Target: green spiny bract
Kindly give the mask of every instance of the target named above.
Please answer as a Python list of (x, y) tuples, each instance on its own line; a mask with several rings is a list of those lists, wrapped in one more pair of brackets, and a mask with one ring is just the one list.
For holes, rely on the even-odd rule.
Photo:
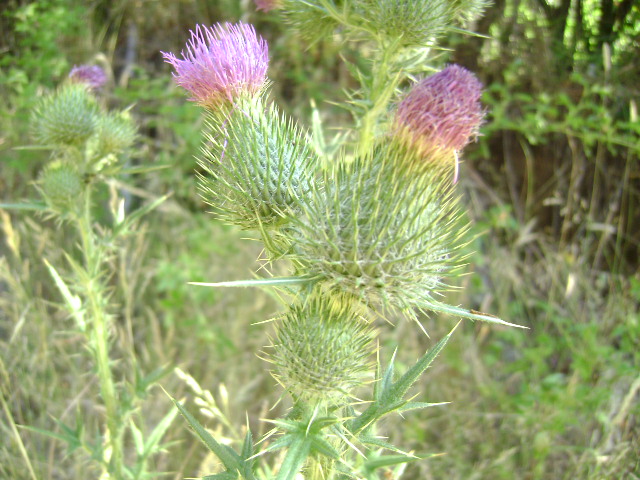
[(455, 13), (455, 20), (461, 24), (465, 25), (479, 18), (483, 15), (484, 11), (492, 2), (489, 0), (451, 0), (452, 5)]
[(104, 114), (99, 117), (96, 140), (96, 155), (101, 156), (121, 153), (129, 148), (135, 140), (137, 135), (137, 129), (128, 112), (111, 112)]
[(446, 30), (454, 14), (454, 6), (450, 0), (360, 0), (359, 5), (362, 12), (362, 18), (369, 28), (390, 40), (398, 42), (405, 46), (423, 46), (432, 42)]
[(297, 399), (314, 404), (319, 402), (329, 406), (342, 402), (348, 401), (354, 390), (372, 378), (371, 356), (375, 349), (374, 342), (374, 332), (365, 319), (353, 307), (349, 302), (342, 302), (328, 294), (313, 293), (299, 304), (294, 304), (279, 322), (275, 340), (273, 344), (274, 352), (271, 359), (277, 366), (273, 376)]
[(199, 186), (203, 197), (206, 202), (220, 210), (222, 217), (231, 223), (246, 229), (263, 230), (283, 225), (293, 215), (300, 211), (310, 188), (310, 177), (316, 164), (314, 154), (308, 146), (305, 136), (292, 122), (281, 116), (273, 105), (267, 106), (261, 97), (236, 102), (224, 115), (213, 113), (208, 116), (208, 132), (199, 163), (206, 173), (199, 175)]
[(45, 200), (52, 208), (62, 210), (67, 210), (72, 207), (83, 190), (84, 184), (81, 176), (76, 166), (67, 160), (55, 160), (47, 165), (42, 171), (39, 182), (41, 191)]
[(329, 290), (345, 292), (358, 298), (369, 306), (397, 309), (409, 313), (412, 308), (427, 308), (435, 293), (444, 289), (443, 277), (449, 274), (457, 259), (458, 238), (466, 229), (459, 224), (460, 216), (448, 177), (451, 169), (435, 163), (429, 168), (417, 169), (414, 165), (415, 161), (406, 161), (406, 150), (394, 148), (392, 141), (391, 146), (380, 146), (372, 155), (339, 165), (336, 169), (325, 173), (324, 189), (313, 189), (304, 215), (296, 219), (291, 229), (293, 249), (289, 256), (299, 271), (326, 285)]
[(98, 121), (98, 107), (94, 98), (84, 84), (66, 84), (55, 93), (45, 98), (35, 111), (32, 118), (32, 126), (35, 139), (43, 145), (64, 146), (79, 146), (95, 133)]
[(291, 25), (301, 36), (311, 41), (317, 41), (330, 36), (332, 32), (338, 25), (337, 21), (325, 7), (323, 3), (327, 3), (333, 8), (340, 11), (344, 8), (342, 0), (312, 0), (308, 1), (290, 0), (283, 0), (282, 9), (285, 21)]

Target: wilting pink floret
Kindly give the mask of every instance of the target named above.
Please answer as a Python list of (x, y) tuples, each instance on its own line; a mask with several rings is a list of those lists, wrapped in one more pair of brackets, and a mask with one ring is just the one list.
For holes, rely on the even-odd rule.
[(450, 65), (441, 71), (423, 80), (416, 85), (399, 105), (396, 114), (396, 125), (409, 135), (409, 140), (425, 152), (436, 152), (459, 151), (477, 136), (479, 127), (483, 118), (483, 110), (479, 100), (482, 92), (482, 84), (471, 72), (457, 65)]
[(254, 0), (257, 10), (261, 10), (265, 12), (275, 9), (280, 7), (282, 3), (282, 0)]
[(175, 68), (174, 78), (176, 83), (187, 90), (191, 95), (190, 99), (206, 106), (213, 107), (226, 99), (230, 101), (242, 94), (253, 94), (258, 92), (266, 82), (266, 73), (268, 65), (268, 47), (266, 41), (257, 35), (253, 26), (240, 22), (236, 24), (217, 24), (209, 28), (197, 24), (195, 31), (191, 31), (191, 38), (187, 45), (186, 51), (181, 51), (182, 59), (178, 59), (173, 53), (162, 52), (165, 61)]
[(101, 67), (94, 65), (82, 65), (80, 66), (74, 66), (68, 76), (71, 81), (86, 84), (91, 90), (98, 91), (107, 83), (107, 76)]

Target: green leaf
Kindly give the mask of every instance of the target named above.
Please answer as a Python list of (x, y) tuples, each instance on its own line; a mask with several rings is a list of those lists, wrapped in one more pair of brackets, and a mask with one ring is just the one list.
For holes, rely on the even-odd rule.
[(53, 266), (45, 259), (43, 259), (58, 289), (62, 295), (65, 302), (70, 312), (74, 318), (79, 328), (83, 331), (86, 329), (86, 322), (84, 316), (84, 312), (82, 308), (82, 301), (79, 297), (71, 293), (69, 288)]
[(360, 435), (359, 440), (365, 445), (372, 446), (389, 450), (401, 455), (408, 456), (406, 452), (383, 439), (378, 437), (374, 437), (366, 435)]
[(316, 435), (309, 437), (311, 440), (311, 451), (322, 455), (326, 457), (338, 460), (340, 456), (339, 452), (325, 440), (318, 435)]
[(196, 434), (212, 453), (216, 455), (228, 470), (233, 471), (238, 470), (240, 467), (239, 456), (230, 448), (217, 442), (209, 432), (176, 400), (170, 397), (180, 412), (194, 430)]
[(431, 404), (422, 404), (415, 402), (407, 402), (403, 397), (420, 376), (430, 365), (446, 344), (457, 326), (446, 336), (442, 339), (412, 366), (397, 382), (393, 383), (393, 368), (395, 353), (383, 376), (379, 379), (374, 401), (362, 414), (347, 423), (347, 427), (353, 434), (358, 434), (387, 414), (394, 411), (399, 412), (423, 407)]
[(412, 410), (421, 409), (437, 406), (440, 406), (450, 404), (450, 402), (427, 403), (425, 402), (408, 402), (398, 409), (398, 412), (404, 412)]
[(114, 236), (118, 235), (129, 230), (133, 226), (136, 221), (156, 208), (164, 202), (171, 195), (164, 195), (158, 198), (133, 212), (122, 222), (115, 227)]
[(143, 456), (145, 449), (144, 442), (142, 433), (135, 424), (132, 418), (130, 422), (129, 428), (132, 437), (134, 441), (136, 452), (139, 456)]
[(63, 432), (59, 433), (34, 427), (27, 425), (21, 425), (20, 428), (52, 438), (66, 443), (70, 453), (79, 448), (82, 447), (82, 442), (75, 433), (75, 432), (67, 427), (63, 424), (59, 423)]
[(43, 211), (48, 209), (47, 205), (43, 203), (30, 203), (24, 202), (22, 203), (0, 203), (0, 209), (13, 210), (26, 210), (39, 211)]
[(530, 328), (523, 326), (507, 322), (495, 316), (485, 313), (473, 310), (469, 310), (458, 307), (452, 306), (433, 300), (430, 302), (425, 304), (424, 308), (429, 310), (451, 314), (456, 316), (473, 320), (476, 320), (513, 327), (526, 329)]
[(400, 455), (389, 455), (387, 456), (380, 456), (376, 458), (366, 461), (364, 465), (364, 469), (369, 470), (376, 470), (381, 468), (388, 467), (400, 464), (412, 462), (423, 459), (420, 457)]
[(448, 342), (457, 327), (457, 325), (452, 330), (424, 355), (419, 359), (417, 363), (413, 366), (390, 388), (387, 401), (393, 403), (401, 401), (409, 389), (418, 379), (423, 372), (429, 367), (436, 357)]
[(384, 374), (380, 380), (376, 382), (375, 397), (377, 401), (381, 400), (383, 393), (389, 390), (393, 384), (394, 373), (395, 367), (395, 362), (396, 350), (394, 353), (389, 364), (386, 369)]
[(247, 459), (253, 456), (253, 439), (251, 431), (247, 427), (247, 433), (246, 433), (241, 452), (241, 456), (243, 459)]
[(277, 475), (276, 480), (295, 480), (296, 475), (300, 472), (310, 452), (311, 446), (311, 442), (310, 438), (297, 434), (286, 434), (291, 436), (296, 435), (291, 440), (287, 453), (283, 462)]
[(136, 372), (136, 393), (140, 396), (144, 395), (150, 386), (154, 385), (159, 380), (167, 375), (173, 371), (175, 367), (167, 365), (167, 366), (160, 367), (154, 370), (147, 375), (141, 378), (137, 375), (141, 372), (138, 369)]
[(178, 410), (171, 409), (155, 427), (145, 442), (144, 456), (147, 457), (155, 452), (157, 446), (163, 437), (178, 413)]
[(309, 283), (313, 281), (313, 279), (309, 277), (299, 276), (293, 277), (280, 277), (259, 279), (221, 282), (208, 283), (202, 282), (189, 282), (190, 285), (193, 285), (209, 287), (225, 287), (229, 288), (242, 287), (273, 286), (280, 286), (297, 285)]
[(229, 471), (220, 473), (217, 474), (204, 476), (202, 480), (236, 480), (238, 477), (237, 473), (233, 472), (227, 472)]
[(24, 145), (22, 146), (17, 146), (12, 148), (12, 150), (25, 151), (29, 151), (50, 150), (54, 150), (58, 148), (57, 146), (53, 145)]
[(170, 168), (173, 165), (167, 164), (162, 164), (158, 165), (144, 166), (139, 166), (121, 169), (119, 171), (120, 174), (137, 174), (150, 172), (158, 170)]

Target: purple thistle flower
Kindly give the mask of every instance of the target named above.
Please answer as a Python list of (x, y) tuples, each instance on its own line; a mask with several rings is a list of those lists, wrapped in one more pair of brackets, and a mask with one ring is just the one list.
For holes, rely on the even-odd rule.
[(282, 4), (282, 0), (254, 0), (257, 10), (261, 10), (265, 12), (275, 9), (280, 8)]
[(217, 24), (209, 28), (197, 24), (195, 31), (190, 31), (191, 37), (186, 50), (181, 52), (182, 60), (177, 58), (173, 53), (162, 52), (165, 61), (175, 68), (174, 78), (177, 84), (187, 90), (191, 95), (191, 100), (208, 107), (214, 107), (225, 101), (232, 101), (240, 95), (258, 93), (265, 84), (268, 64), (268, 47), (266, 41), (257, 35), (253, 26), (240, 22), (236, 24)]
[(482, 84), (471, 72), (457, 65), (450, 65), (441, 71), (419, 82), (399, 104), (396, 113), (396, 125), (406, 140), (423, 155), (446, 156), (453, 153), (455, 157), (455, 169), (454, 184), (457, 179), (458, 169), (457, 152), (463, 148), (477, 136), (484, 114), (479, 100), (482, 92)]
[(83, 65), (79, 66), (74, 66), (68, 76), (69, 80), (76, 83), (84, 83), (93, 91), (98, 91), (107, 83), (107, 75), (101, 67), (94, 65)]

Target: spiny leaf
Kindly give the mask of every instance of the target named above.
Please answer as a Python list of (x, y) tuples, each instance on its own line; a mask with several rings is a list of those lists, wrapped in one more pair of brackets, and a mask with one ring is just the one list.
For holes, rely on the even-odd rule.
[(57, 422), (63, 431), (63, 433), (59, 433), (27, 425), (20, 426), (20, 428), (65, 442), (67, 445), (70, 453), (83, 445), (82, 441), (74, 431), (60, 422)]
[[(289, 444), (288, 451), (277, 475), (276, 480), (295, 480), (296, 475), (300, 472), (310, 452), (311, 446), (311, 439), (301, 435), (296, 435)], [(295, 434), (288, 434), (293, 436)]]
[(170, 366), (164, 366), (156, 369), (151, 372), (147, 375), (143, 377), (141, 375), (142, 372), (138, 369), (136, 371), (136, 391), (139, 396), (144, 395), (149, 387), (165, 376), (174, 371), (174, 367)]
[(457, 324), (454, 328), (422, 357), (389, 389), (387, 402), (391, 403), (401, 401), (408, 390), (418, 379), (423, 372), (428, 368), (436, 357), (444, 347), (457, 327)]
[(244, 287), (275, 286), (299, 285), (309, 283), (313, 281), (313, 278), (302, 276), (295, 276), (293, 277), (281, 277), (258, 279), (233, 281), (208, 283), (206, 282), (189, 282), (190, 285), (204, 286), (207, 287), (225, 287), (229, 288)]
[(427, 403), (425, 402), (408, 402), (398, 409), (398, 412), (404, 412), (412, 410), (428, 408), (430, 407), (446, 405), (450, 403), (450, 402)]
[(237, 473), (233, 472), (227, 472), (222, 472), (217, 474), (204, 476), (202, 480), (236, 480), (238, 477)]
[(44, 261), (55, 283), (63, 297), (70, 312), (76, 321), (78, 327), (83, 331), (86, 327), (86, 323), (80, 297), (71, 293), (70, 289), (55, 269), (45, 258)]
[(114, 232), (114, 236), (116, 236), (122, 232), (126, 232), (133, 226), (136, 221), (156, 208), (164, 202), (171, 195), (164, 195), (158, 198), (133, 212), (121, 223), (117, 226)]
[(347, 423), (349, 430), (355, 434), (360, 433), (369, 426), (385, 415), (393, 411), (401, 411), (419, 408), (416, 403), (410, 403), (403, 398), (409, 389), (430, 365), (446, 344), (457, 326), (433, 347), (396, 382), (392, 382), (393, 358), (383, 377), (379, 380), (380, 384), (377, 388), (375, 399), (373, 403), (359, 416)]
[(132, 419), (130, 422), (129, 429), (134, 442), (135, 449), (138, 456), (144, 455), (144, 441), (142, 433), (138, 427), (137, 427)]
[(318, 435), (316, 435), (308, 438), (312, 439), (311, 440), (311, 451), (322, 455), (326, 457), (338, 460), (340, 457), (340, 453), (325, 440)]
[(393, 383), (395, 364), (395, 358), (396, 352), (394, 352), (393, 356), (384, 374), (376, 384), (376, 388), (375, 397), (377, 401), (381, 400), (383, 393), (387, 391), (392, 387)]
[(410, 455), (392, 444), (381, 438), (367, 435), (362, 435), (358, 438), (364, 445), (373, 446), (389, 450), (401, 455), (406, 456)]
[(424, 458), (412, 456), (398, 455), (389, 455), (387, 456), (382, 456), (366, 461), (364, 465), (364, 470), (376, 470), (385, 467), (422, 460)]
[(527, 327), (507, 322), (495, 316), (474, 310), (469, 310), (458, 307), (452, 306), (434, 300), (425, 304), (423, 308), (430, 310), (440, 312), (448, 313), (456, 316), (473, 320), (478, 320), (512, 327), (528, 329)]
[(43, 211), (48, 209), (47, 205), (43, 203), (30, 203), (25, 202), (21, 203), (0, 203), (0, 209), (15, 210), (26, 210)]
[(156, 426), (146, 440), (144, 449), (145, 453), (145, 457), (153, 453), (157, 450), (157, 446), (166, 432), (177, 415), (178, 410), (172, 410), (168, 412)]
[(231, 471), (238, 470), (240, 467), (239, 457), (231, 448), (217, 442), (209, 432), (183, 407), (181, 403), (171, 397), (170, 397), (172, 401), (184, 417), (194, 430), (196, 434), (209, 449), (213, 453), (217, 456), (227, 469)]
[(134, 174), (147, 173), (153, 171), (170, 168), (173, 165), (169, 164), (161, 164), (159, 165), (154, 165), (144, 166), (144, 165), (133, 167), (121, 169), (120, 168), (119, 173), (124, 174)]
[(247, 459), (253, 456), (253, 439), (251, 431), (248, 428), (246, 433), (242, 448), (241, 455), (242, 459)]

